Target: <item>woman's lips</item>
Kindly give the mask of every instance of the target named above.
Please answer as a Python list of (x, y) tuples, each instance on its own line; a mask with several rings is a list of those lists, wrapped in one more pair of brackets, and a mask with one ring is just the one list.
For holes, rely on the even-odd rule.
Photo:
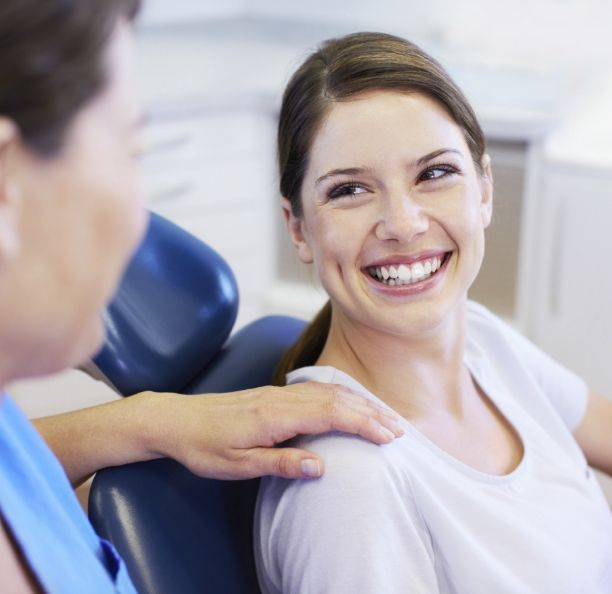
[(450, 252), (445, 252), (425, 257), (409, 263), (397, 262), (393, 264), (385, 265), (369, 266), (365, 268), (365, 272), (376, 282), (388, 287), (400, 287), (416, 285), (433, 277), (440, 269), (444, 267), (450, 256)]

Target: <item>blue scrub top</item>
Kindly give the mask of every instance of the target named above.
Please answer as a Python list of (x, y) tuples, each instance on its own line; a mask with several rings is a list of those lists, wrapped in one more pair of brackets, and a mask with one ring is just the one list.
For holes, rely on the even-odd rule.
[(36, 431), (7, 394), (0, 394), (0, 513), (13, 535), (43, 589), (50, 594), (105, 594), (109, 593), (136, 594), (124, 564), (110, 543), (97, 536), (85, 515), (59, 462)]

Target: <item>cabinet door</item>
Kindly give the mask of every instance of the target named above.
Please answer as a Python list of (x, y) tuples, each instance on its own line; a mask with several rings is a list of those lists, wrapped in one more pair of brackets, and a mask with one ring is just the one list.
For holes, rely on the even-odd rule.
[(255, 108), (245, 108), (151, 121), (146, 136), (146, 147), (142, 168), (150, 208), (202, 239), (226, 259), (236, 276), (240, 294), (240, 309), (236, 328), (263, 314), (263, 302), (274, 274), (274, 220), (281, 217), (274, 175), (274, 122), (268, 112)]
[(541, 219), (536, 226), (538, 234), (535, 253), (531, 254), (533, 289), (533, 340), (552, 356), (581, 375), (591, 386), (612, 397), (612, 266), (607, 262), (612, 250), (612, 176), (592, 171), (565, 172), (557, 171), (550, 173), (544, 187), (542, 208), (538, 210)]

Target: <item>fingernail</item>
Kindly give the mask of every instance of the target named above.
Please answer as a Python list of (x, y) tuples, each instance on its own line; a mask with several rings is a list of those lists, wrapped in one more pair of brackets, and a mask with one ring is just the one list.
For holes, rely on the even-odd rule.
[(405, 434), (405, 430), (398, 424), (394, 424), (392, 430), (395, 436), (396, 437), (400, 437), (404, 435)]
[(301, 470), (303, 475), (309, 477), (317, 477), (321, 476), (321, 468), (318, 460), (310, 459), (306, 459), (301, 462)]
[(386, 428), (381, 426), (379, 430), (379, 432), (382, 438), (387, 441), (392, 441), (396, 436), (393, 432)]

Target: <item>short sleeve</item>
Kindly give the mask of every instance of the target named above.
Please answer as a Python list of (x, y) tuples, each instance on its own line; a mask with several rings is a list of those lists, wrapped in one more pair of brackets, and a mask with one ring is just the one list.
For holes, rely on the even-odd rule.
[[(534, 380), (569, 430), (574, 433), (585, 415), (588, 397), (588, 387), (585, 381), (573, 372), (556, 361), (509, 325), (498, 318), (482, 306), (471, 302), (468, 317), (472, 329), (481, 334), (488, 334), (482, 341), (490, 352), (496, 354), (499, 359), (509, 359), (513, 356)], [(509, 345), (512, 351), (511, 355), (504, 354), (504, 343)]]
[(383, 592), (420, 592), (437, 593), (438, 589), (429, 534), (418, 512), (408, 484), (397, 464), (385, 450), (393, 445), (376, 446), (353, 436), (333, 434), (327, 436), (301, 439), (299, 445), (321, 453), (326, 461), (326, 473), (320, 480), (306, 481), (269, 478), (264, 480), (258, 502), (255, 533), (258, 568), (262, 590), (268, 594), (290, 593), (295, 594), (379, 594)]

